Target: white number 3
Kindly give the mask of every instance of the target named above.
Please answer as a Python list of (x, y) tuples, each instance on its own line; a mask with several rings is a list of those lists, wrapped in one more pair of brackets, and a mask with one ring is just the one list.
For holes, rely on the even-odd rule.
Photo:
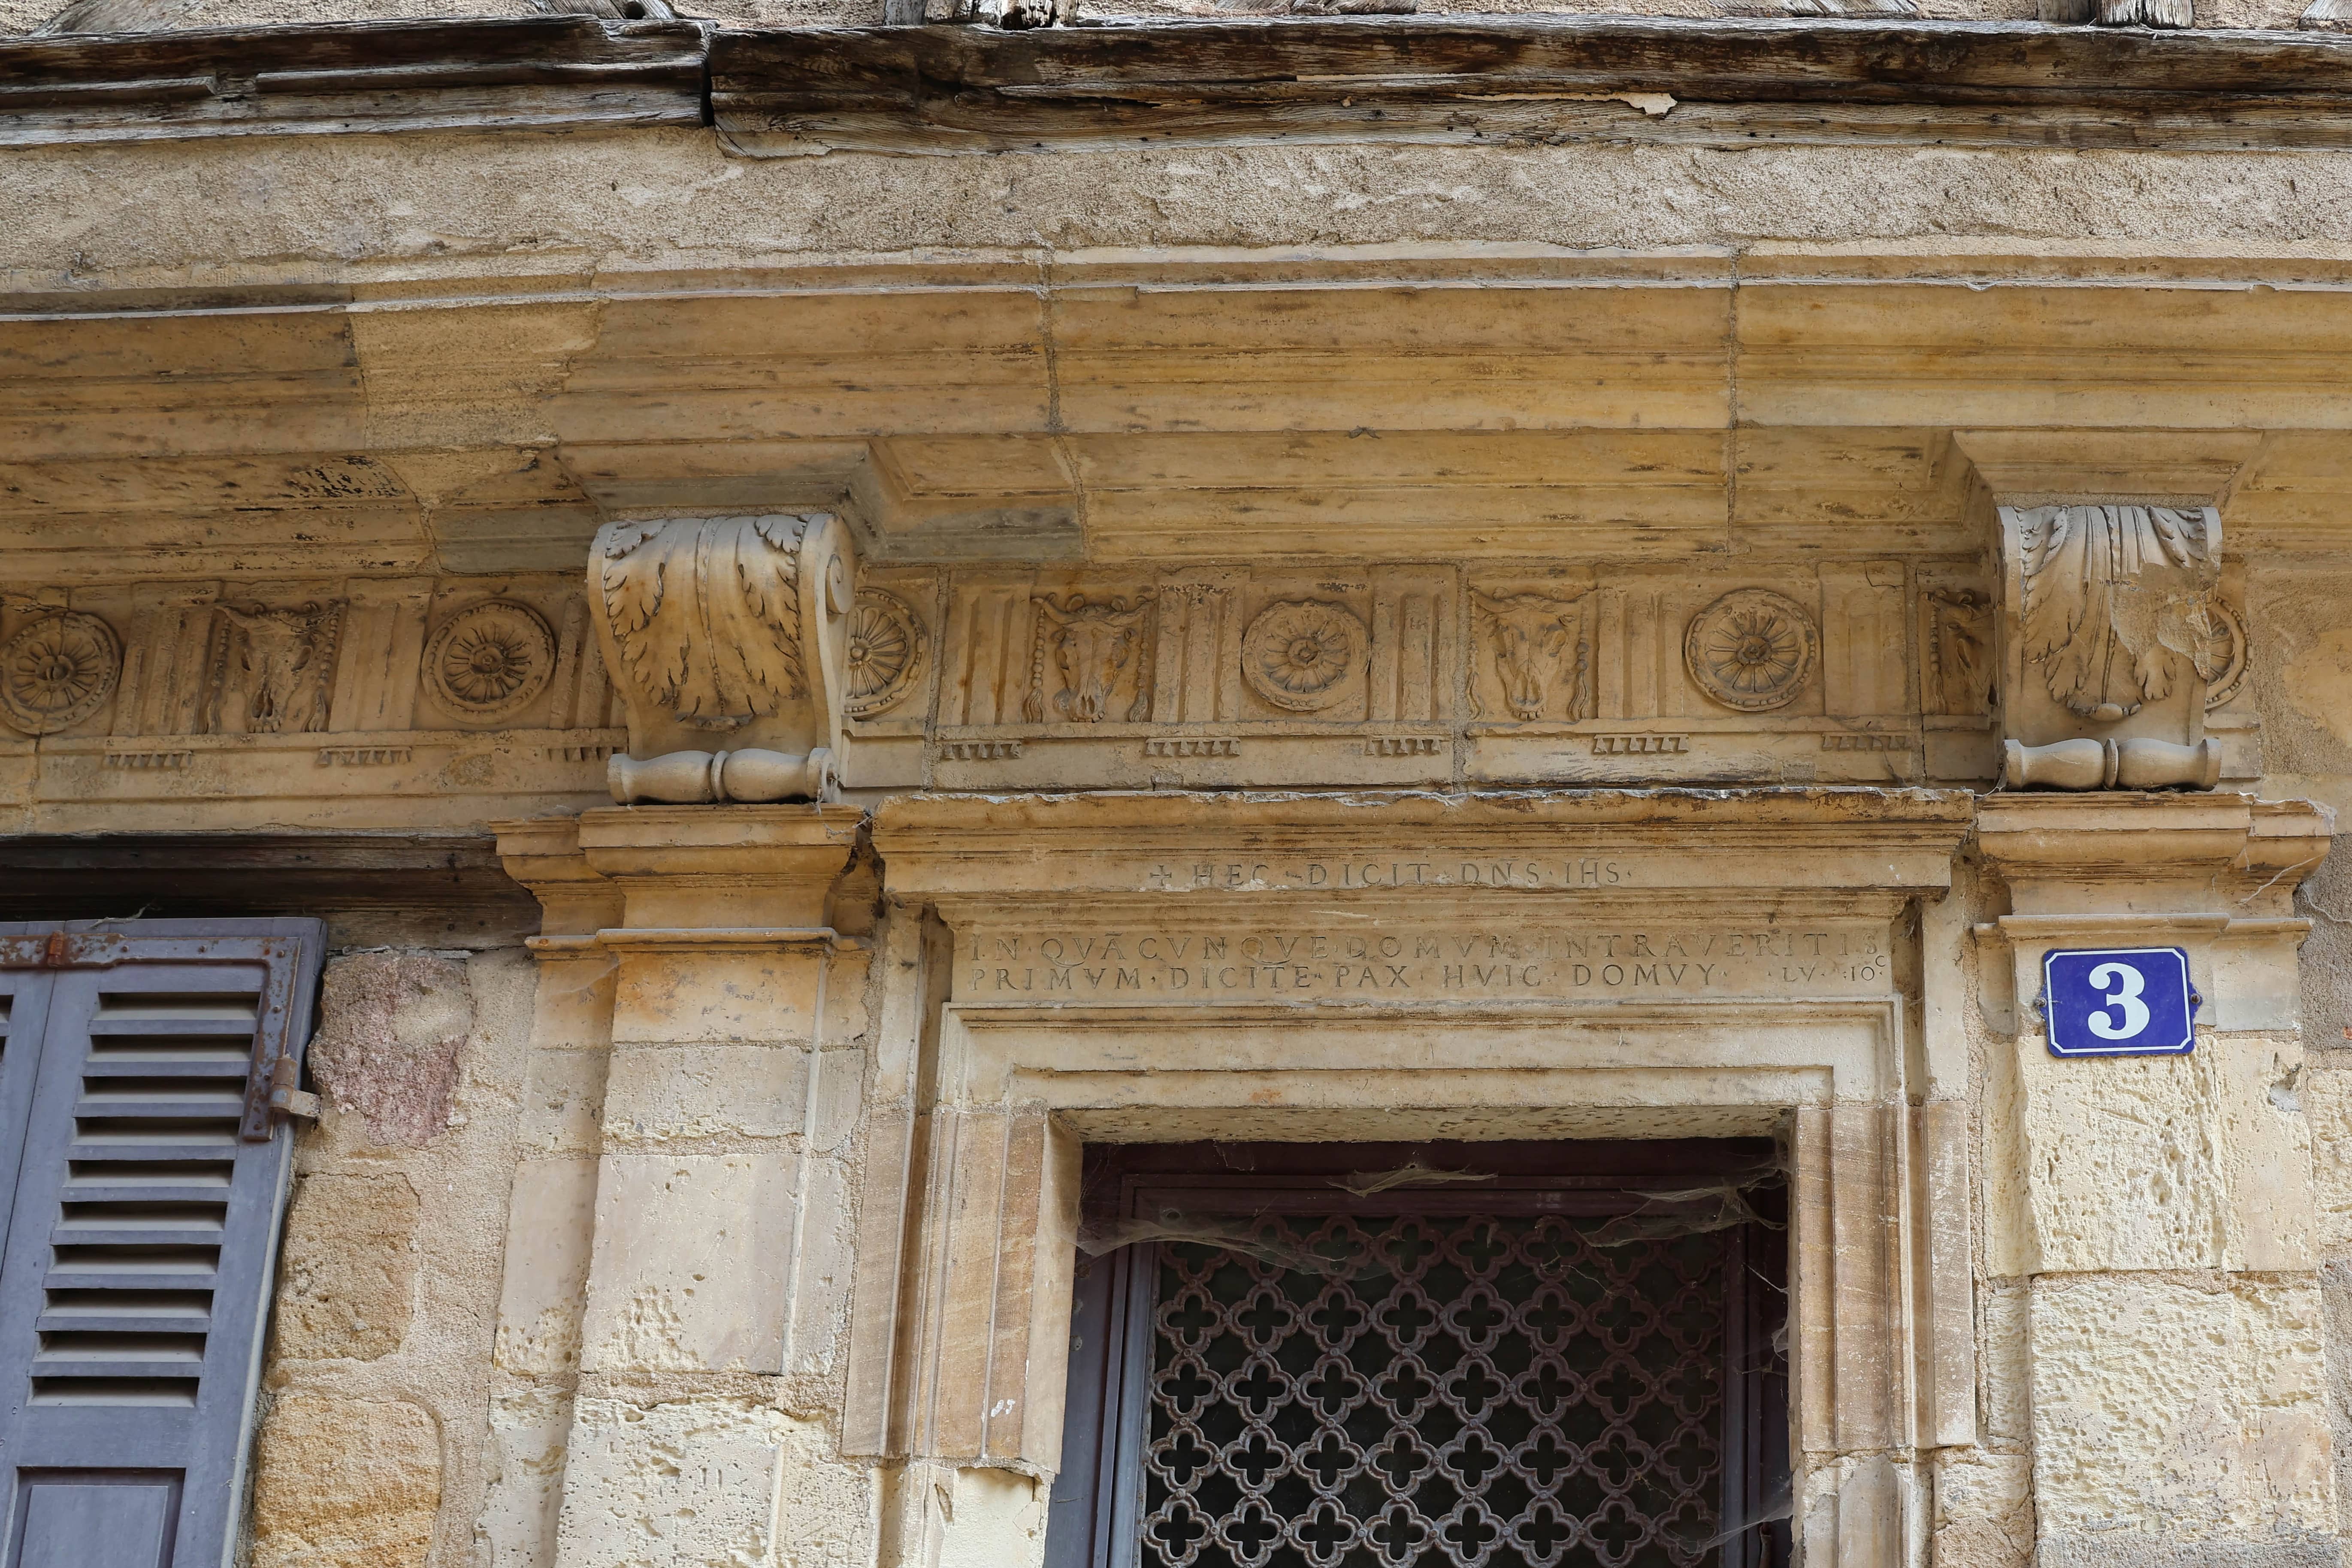
[(2110, 1006), (2121, 1008), (2121, 1023), (2113, 1020), (2105, 1008), (2091, 1010), (2086, 1022), (2092, 1033), (2102, 1039), (2116, 1040), (2133, 1038), (2146, 1028), (2150, 1019), (2150, 1008), (2139, 999), (2147, 984), (2144, 974), (2134, 966), (2111, 962), (2099, 964), (2089, 972), (2088, 984), (2095, 990), (2113, 984), (2118, 988), (2105, 994), (2103, 1000)]

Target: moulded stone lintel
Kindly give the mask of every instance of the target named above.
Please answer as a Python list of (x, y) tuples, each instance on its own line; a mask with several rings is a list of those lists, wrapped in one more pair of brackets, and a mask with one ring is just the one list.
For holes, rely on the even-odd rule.
[(1748, 899), (1763, 890), (1885, 889), (1899, 898), (1949, 886), (1951, 857), (1965, 835), (1972, 802), (1967, 792), (1810, 787), (1739, 790), (1499, 790), (1467, 793), (1105, 792), (1066, 795), (904, 795), (882, 804), (874, 828), (894, 895), (945, 900), (1133, 896), (1160, 901), (1219, 895), (1505, 896), (1545, 892), (1650, 899), (1680, 891)]

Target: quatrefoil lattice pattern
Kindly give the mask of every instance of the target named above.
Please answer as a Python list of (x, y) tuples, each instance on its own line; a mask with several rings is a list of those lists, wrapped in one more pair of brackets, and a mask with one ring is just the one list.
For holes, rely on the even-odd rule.
[[(1349, 1215), (1260, 1219), (1263, 1258), (1187, 1242), (1160, 1246), (1141, 1553), (1146, 1568), (1676, 1568), (1701, 1561), (1720, 1513), (1727, 1247), (1723, 1232), (1595, 1247), (1599, 1220)], [(1286, 1265), (1328, 1258), (1328, 1270)]]

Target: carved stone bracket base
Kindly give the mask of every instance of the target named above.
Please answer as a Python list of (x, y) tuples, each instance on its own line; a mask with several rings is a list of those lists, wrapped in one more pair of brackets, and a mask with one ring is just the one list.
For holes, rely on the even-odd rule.
[(713, 803), (769, 804), (797, 800), (831, 801), (839, 795), (833, 751), (819, 747), (804, 756), (758, 749), (717, 752), (680, 751), (644, 760), (619, 753), (608, 759), (607, 777), (613, 798), (618, 803), (709, 804)]
[(2006, 741), (2002, 782), (2008, 787), (2072, 790), (2189, 788), (2208, 791), (2218, 785), (2221, 762), (2220, 743), (2209, 738), (2189, 746), (2148, 739), (2099, 740), (2083, 738), (2029, 747), (2013, 739)]

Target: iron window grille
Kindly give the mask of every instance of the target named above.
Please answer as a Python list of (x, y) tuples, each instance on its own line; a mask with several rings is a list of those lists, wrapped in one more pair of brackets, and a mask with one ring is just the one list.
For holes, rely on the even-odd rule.
[(1048, 1525), (1047, 1568), (1769, 1568), (1788, 1563), (1788, 1432), (1785, 1345), (1785, 1196), (1769, 1142), (1692, 1141), (1627, 1143), (1103, 1145), (1088, 1150), (1064, 1453)]

